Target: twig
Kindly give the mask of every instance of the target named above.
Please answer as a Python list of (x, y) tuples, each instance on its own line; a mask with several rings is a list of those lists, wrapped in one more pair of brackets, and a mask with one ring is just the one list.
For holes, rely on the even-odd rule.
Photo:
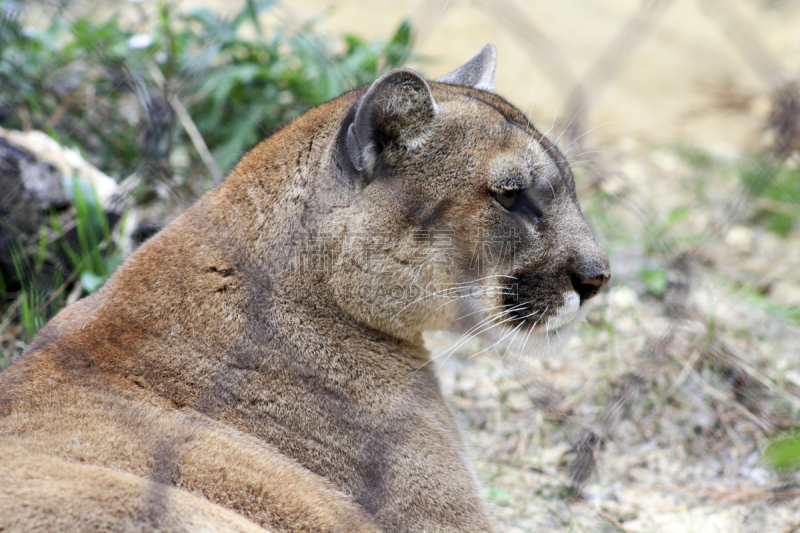
[(691, 373), (692, 369), (696, 363), (700, 356), (700, 350), (695, 349), (690, 357), (684, 365), (679, 375), (670, 387), (664, 394), (664, 398), (670, 398), (680, 386), (684, 383)]
[(450, 0), (430, 0), (417, 14), (413, 19), (412, 26), (415, 34), (413, 40), (416, 47), (421, 44), (432, 34), (450, 5)]
[[(173, 94), (168, 96), (168, 101), (172, 107), (185, 130), (189, 136), (198, 154), (215, 181), (220, 181), (223, 176), (219, 168), (213, 158), (199, 130), (187, 111), (185, 107), (176, 95)], [(163, 89), (165, 87), (166, 81), (160, 71), (152, 62), (148, 62), (147, 67), (151, 76), (159, 87)]]
[(70, 93), (64, 101), (46, 121), (42, 129), (46, 131), (51, 128), (55, 127), (64, 115), (76, 102), (79, 98), (81, 94), (85, 89), (87, 84), (83, 83), (76, 89)]
[(9, 307), (6, 311), (6, 315), (0, 324), (0, 335), (3, 335), (16, 312), (21, 303), (21, 298), (17, 297), (14, 301)]
[(783, 532), (780, 533), (795, 533), (800, 530), (800, 522), (797, 523), (781, 531)]
[(737, 360), (737, 363), (747, 374), (755, 379), (768, 389), (774, 392), (792, 405), (795, 409), (800, 409), (800, 398), (779, 387), (776, 380), (755, 369), (746, 362), (743, 357), (732, 348), (726, 345), (726, 351)]
[(756, 199), (756, 206), (760, 209), (776, 212), (783, 214), (794, 216), (798, 215), (798, 207), (790, 203), (783, 202), (776, 200), (761, 197)]
[(525, 49), (533, 60), (539, 63), (550, 75), (554, 84), (559, 88), (576, 86), (576, 76), (567, 68), (568, 62), (558, 46), (529, 21), (525, 13), (513, 3), (506, 0), (480, 0), (479, 4), (483, 6), (484, 10), (495, 17), (514, 37), (525, 45)]
[[(61, 226), (60, 230), (49, 233), (46, 237), (45, 242), (46, 246), (51, 244), (77, 226), (77, 218), (67, 222)], [(40, 243), (37, 239), (24, 250), (29, 255), (35, 254), (40, 248)]]
[(68, 306), (77, 301), (82, 295), (83, 291), (83, 287), (81, 283), (78, 283), (74, 285), (73, 289), (68, 296), (66, 300), (65, 306)]
[[(714, 407), (718, 419), (728, 437), (742, 454), (746, 453), (747, 447), (736, 434), (728, 419), (730, 416), (724, 413), (722, 404), (716, 404)], [(719, 442), (723, 442), (721, 438)]]
[(190, 138), (198, 153), (215, 181), (219, 182), (223, 176), (219, 168), (213, 158), (198, 129), (185, 108), (176, 95), (170, 95), (169, 101)]
[(732, 402), (721, 392), (708, 383), (695, 373), (693, 373), (701, 386), (708, 394), (717, 400), (726, 404), (732, 404), (737, 410), (759, 426), (765, 433), (769, 434), (773, 433), (775, 429), (772, 424), (753, 413), (737, 401)]
[(629, 18), (613, 42), (605, 50), (585, 78), (583, 84), (589, 94), (594, 97), (601, 92), (605, 86), (617, 76), (624, 66), (632, 53), (650, 31), (671, 0), (642, 0), (641, 5), (634, 15)]
[(673, 486), (651, 486), (649, 487), (640, 487), (636, 490), (643, 490), (653, 492), (678, 492), (695, 495), (708, 496), (717, 500), (757, 499), (766, 498), (795, 498), (800, 497), (800, 491), (753, 490), (729, 490), (721, 491), (713, 489), (708, 489), (692, 488)]
[[(743, 405), (736, 401), (732, 402), (721, 392), (705, 381), (700, 375), (695, 372), (690, 370), (690, 375), (694, 376), (696, 380), (707, 393), (715, 399), (726, 404), (732, 404), (741, 413), (754, 422), (764, 431), (768, 434), (772, 433), (775, 428), (772, 424), (753, 413)], [(675, 354), (670, 354), (677, 362), (682, 363)]]
[(599, 508), (595, 508), (596, 513), (605, 520), (614, 526), (618, 530), (623, 533), (628, 533), (628, 531), (621, 523), (608, 513), (603, 511)]
[[(77, 279), (80, 270), (77, 267), (56, 290), (51, 295), (47, 300), (35, 308), (34, 312), (38, 313), (42, 311), (56, 299), (61, 293), (65, 291), (67, 287)], [(106, 243), (109, 239), (105, 239), (101, 244)]]

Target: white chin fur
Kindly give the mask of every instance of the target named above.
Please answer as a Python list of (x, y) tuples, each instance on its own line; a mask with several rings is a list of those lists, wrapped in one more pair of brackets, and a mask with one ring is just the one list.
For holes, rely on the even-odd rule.
[(572, 322), (578, 318), (581, 313), (579, 296), (575, 291), (571, 291), (564, 296), (564, 304), (558, 310), (556, 314), (548, 318), (545, 325), (545, 330), (556, 330)]

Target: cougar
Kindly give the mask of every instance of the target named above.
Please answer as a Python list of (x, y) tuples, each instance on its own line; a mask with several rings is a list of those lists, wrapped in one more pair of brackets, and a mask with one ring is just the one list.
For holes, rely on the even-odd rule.
[(227, 531), (319, 532), (481, 532), (493, 529), (456, 423), (443, 398), (422, 332), (461, 325), (476, 332), (491, 326), (521, 329), (534, 349), (556, 349), (609, 278), (609, 261), (581, 213), (570, 168), (562, 154), (518, 110), (493, 92), (496, 51), (491, 45), (452, 73), (430, 83), (409, 69), (394, 69), (372, 83), (310, 110), (250, 150), (217, 186), (130, 256), (97, 292), (63, 310), (41, 329), (23, 354), (0, 377), (0, 530)]

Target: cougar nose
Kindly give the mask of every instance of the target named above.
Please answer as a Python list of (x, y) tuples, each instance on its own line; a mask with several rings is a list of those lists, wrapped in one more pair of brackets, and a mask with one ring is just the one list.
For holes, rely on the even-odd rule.
[(577, 276), (572, 278), (572, 284), (574, 288), (579, 295), (581, 303), (582, 303), (596, 296), (607, 284), (610, 279), (610, 273), (604, 272), (592, 277), (580, 280)]

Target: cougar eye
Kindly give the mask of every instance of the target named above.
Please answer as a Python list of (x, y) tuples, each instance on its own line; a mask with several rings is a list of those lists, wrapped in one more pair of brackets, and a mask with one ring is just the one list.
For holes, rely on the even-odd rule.
[(502, 190), (493, 193), (494, 197), (501, 206), (509, 211), (515, 203), (517, 199), (518, 191), (514, 190)]
[(502, 190), (492, 192), (493, 196), (502, 207), (511, 213), (530, 218), (534, 223), (538, 223), (543, 213), (533, 198), (523, 189), (513, 190)]

